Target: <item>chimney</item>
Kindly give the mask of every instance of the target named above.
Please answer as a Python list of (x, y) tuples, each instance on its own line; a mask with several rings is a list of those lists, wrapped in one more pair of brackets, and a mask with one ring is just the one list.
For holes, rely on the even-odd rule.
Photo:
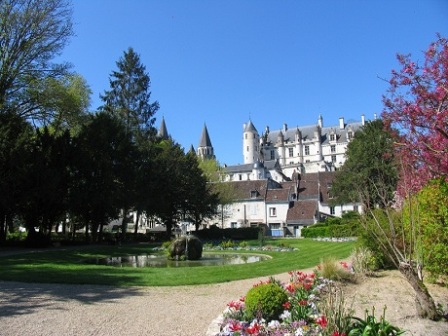
[(285, 122), (283, 125), (283, 132), (286, 133), (287, 129), (288, 131), (287, 125)]
[(361, 120), (363, 127), (365, 124), (365, 116), (363, 113), (361, 116)]
[(341, 117), (339, 119), (339, 127), (340, 129), (344, 129), (345, 125), (344, 123), (344, 119), (345, 118)]
[(320, 113), (318, 120), (318, 126), (321, 128), (323, 128), (323, 118), (321, 114)]
[(378, 114), (374, 113), (374, 120), (377, 120), (377, 115)]

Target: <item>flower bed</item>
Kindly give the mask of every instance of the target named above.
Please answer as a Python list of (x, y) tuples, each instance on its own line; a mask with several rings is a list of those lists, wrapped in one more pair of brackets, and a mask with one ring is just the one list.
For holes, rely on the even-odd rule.
[[(352, 311), (347, 311), (339, 294), (330, 296), (337, 292), (333, 281), (318, 276), (317, 272), (308, 274), (299, 271), (289, 272), (290, 278), (289, 283), (281, 283), (274, 278), (255, 284), (245, 297), (228, 303), (227, 307), (223, 314), (223, 319), (220, 325), (220, 332), (215, 336), (244, 336), (248, 335), (297, 336), (340, 336), (363, 335), (399, 335), (404, 332), (386, 322), (383, 315), (378, 322), (374, 315), (366, 315), (364, 320), (352, 316)], [(271, 290), (272, 286), (278, 286), (285, 294), (283, 302), (278, 301), (280, 296), (276, 293), (274, 298)], [(253, 296), (257, 299), (257, 310), (254, 315)], [(344, 269), (352, 269), (349, 264), (341, 264)], [(256, 289), (264, 286), (270, 287), (269, 291)], [(270, 297), (263, 297), (263, 293), (269, 293)]]

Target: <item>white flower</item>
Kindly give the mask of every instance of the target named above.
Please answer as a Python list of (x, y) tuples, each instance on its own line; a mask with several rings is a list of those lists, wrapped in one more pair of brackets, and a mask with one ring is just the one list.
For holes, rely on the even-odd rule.
[(280, 326), (280, 322), (277, 320), (273, 320), (268, 323), (268, 328), (275, 329), (279, 327)]
[(291, 312), (287, 310), (285, 310), (279, 317), (281, 318), (279, 319), (285, 320), (289, 319), (291, 316)]
[(302, 336), (304, 335), (303, 332), (302, 328), (298, 328), (295, 332), (295, 334), (293, 335), (298, 336)]

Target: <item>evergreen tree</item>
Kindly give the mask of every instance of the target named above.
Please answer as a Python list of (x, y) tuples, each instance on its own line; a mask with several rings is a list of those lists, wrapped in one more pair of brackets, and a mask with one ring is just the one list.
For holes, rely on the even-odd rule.
[(28, 159), (34, 133), (30, 124), (15, 114), (9, 113), (2, 113), (0, 116), (0, 192), (1, 196), (0, 199), (0, 242), (5, 241), (7, 231), (13, 231), (12, 222), (13, 218), (18, 215), (19, 207), (26, 192), (26, 185), (25, 181), (28, 174)]
[(75, 140), (76, 150), (76, 162), (73, 168), (74, 175), (73, 184), (71, 188), (71, 213), (77, 217), (81, 218), (86, 226), (86, 235), (91, 230), (94, 235), (99, 231), (101, 235), (103, 226), (109, 223), (110, 219), (117, 219), (121, 210), (128, 204), (130, 195), (125, 192), (130, 189), (128, 183), (133, 180), (133, 170), (129, 168), (129, 164), (132, 160), (135, 150), (134, 146), (126, 132), (122, 123), (112, 116), (105, 113), (100, 113), (92, 117), (91, 122), (85, 125)]
[(367, 123), (361, 130), (356, 133), (355, 137), (348, 145), (346, 153), (347, 159), (341, 169), (336, 175), (332, 185), (333, 201), (334, 204), (343, 204), (351, 202), (362, 202), (365, 207), (369, 207), (378, 205), (384, 208), (393, 199), (398, 179), (393, 152), (393, 140), (391, 131), (385, 129), (382, 120), (375, 120)]
[(110, 75), (110, 90), (99, 96), (105, 104), (99, 108), (114, 115), (122, 121), (126, 127), (126, 130), (135, 138), (153, 136), (157, 133), (153, 126), (155, 121), (154, 114), (159, 110), (159, 105), (157, 101), (150, 103), (150, 98), (151, 94), (150, 89), (150, 77), (140, 60), (140, 56), (130, 47), (119, 60), (116, 64), (119, 69)]

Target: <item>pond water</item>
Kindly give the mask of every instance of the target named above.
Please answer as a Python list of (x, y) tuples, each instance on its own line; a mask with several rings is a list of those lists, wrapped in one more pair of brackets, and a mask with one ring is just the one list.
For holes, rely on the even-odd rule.
[(246, 254), (203, 254), (201, 260), (188, 260), (184, 261), (170, 260), (164, 255), (159, 255), (152, 254), (148, 255), (141, 255), (116, 257), (98, 258), (90, 259), (86, 262), (93, 264), (120, 267), (155, 267), (159, 268), (170, 267), (190, 267), (211, 266), (230, 265), (251, 263), (258, 262), (269, 259), (269, 256)]

